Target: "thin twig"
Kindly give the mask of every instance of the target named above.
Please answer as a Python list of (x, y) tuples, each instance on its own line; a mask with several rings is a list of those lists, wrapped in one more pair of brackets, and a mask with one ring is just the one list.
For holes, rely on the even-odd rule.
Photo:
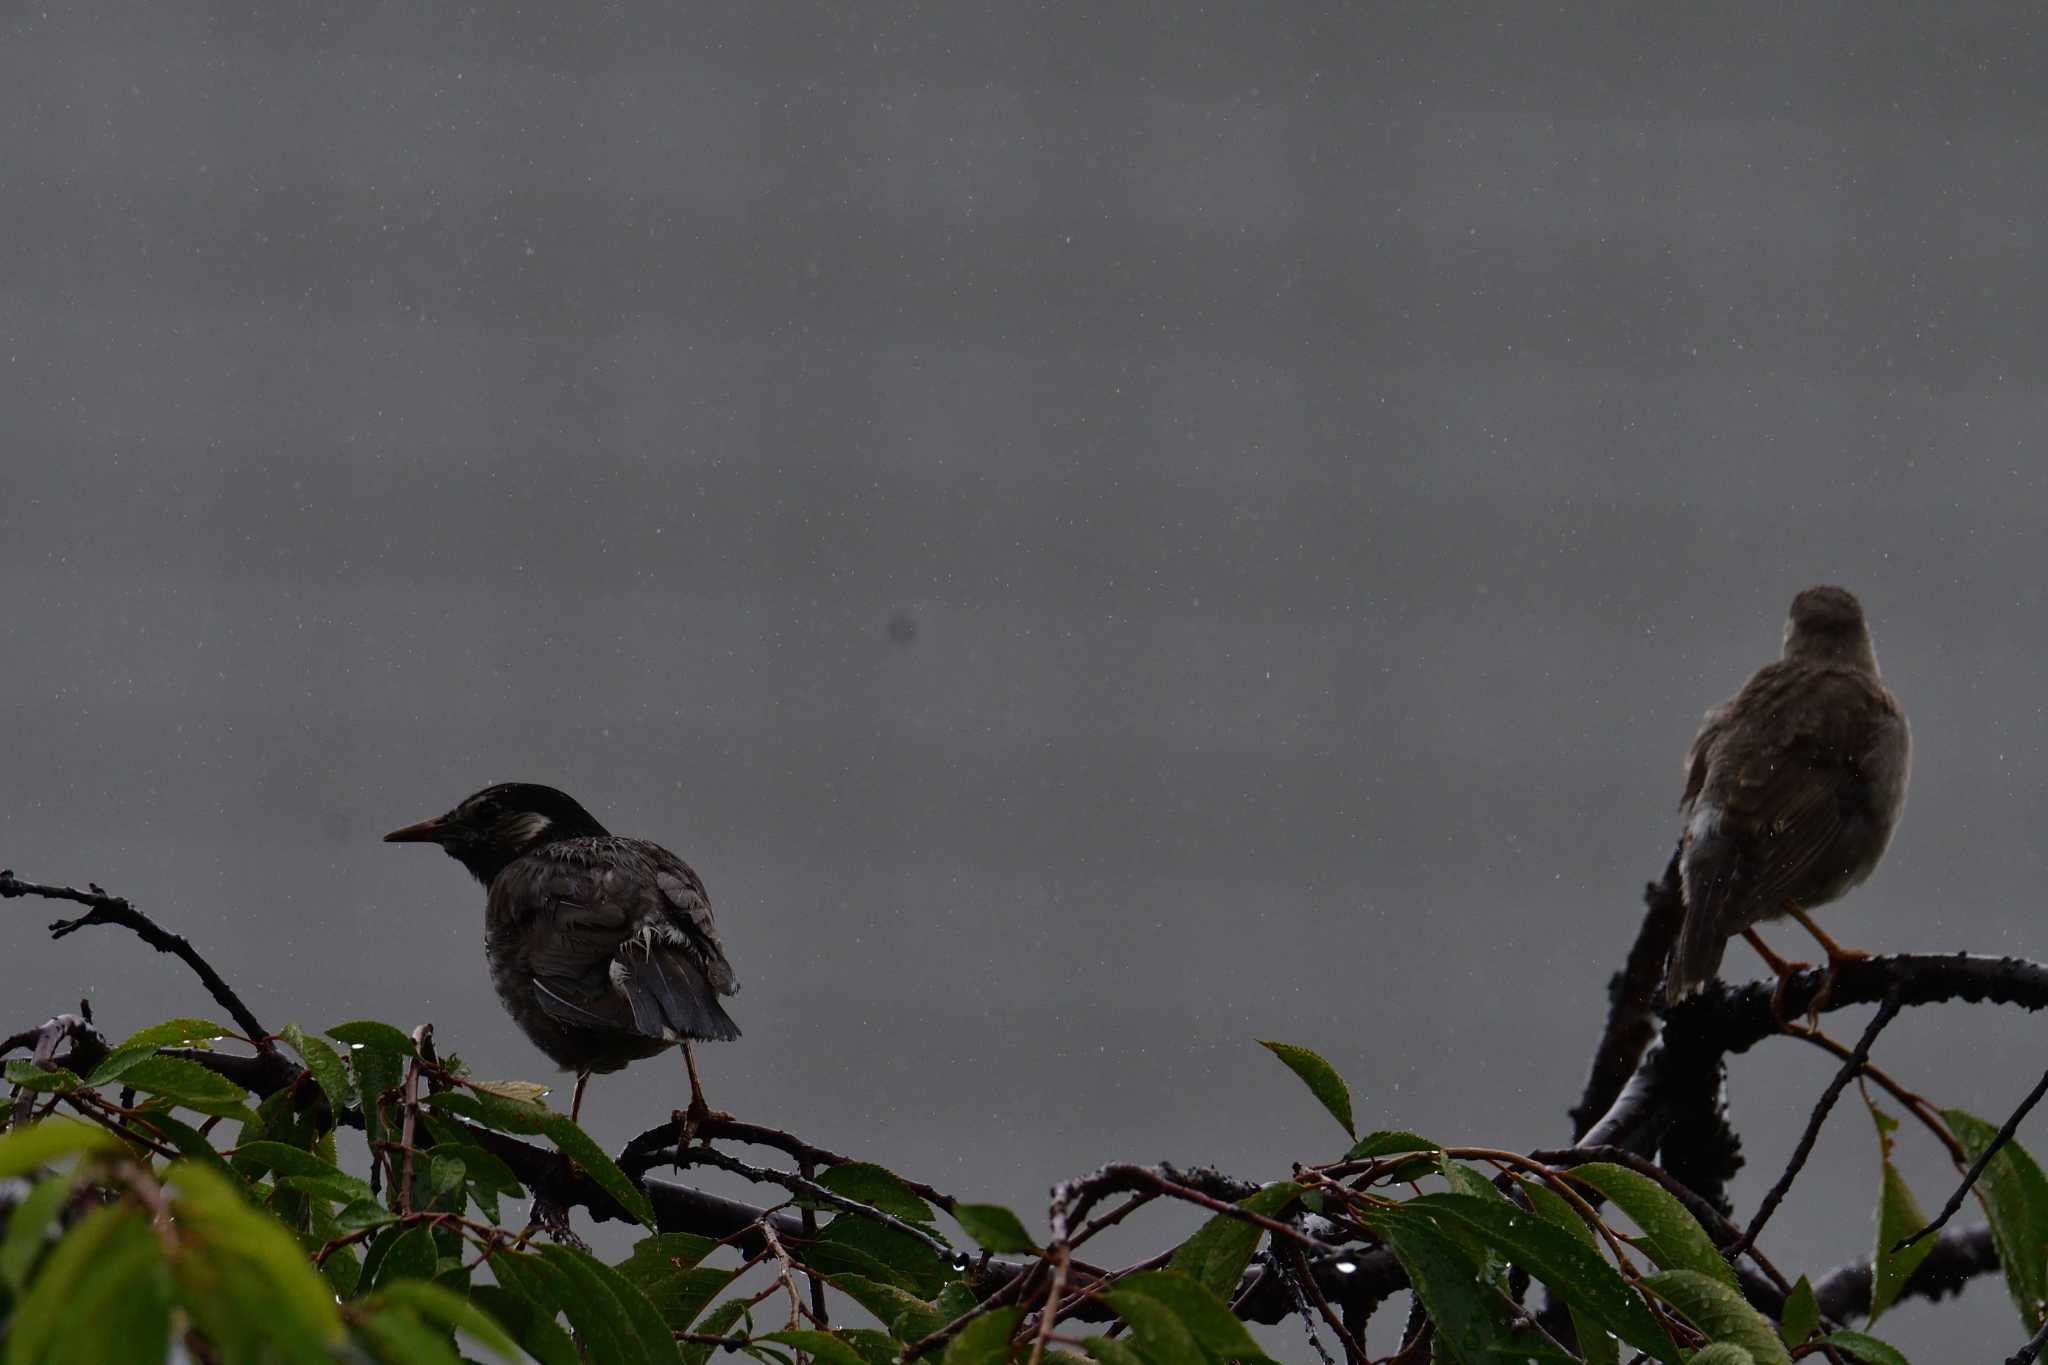
[[(1947, 1151), (1957, 1166), (1964, 1166), (1968, 1160), (1965, 1152), (1942, 1118), (1923, 1097), (1909, 1089), (1866, 1058), (1861, 1069), (1862, 1076), (1876, 1083), (1912, 1114)], [(1783, 1031), (1785, 1036), (1809, 1043), (1844, 1061), (1850, 1057), (1852, 1049), (1819, 1030), (1788, 1024)]]
[(790, 1191), (885, 1225), (914, 1238), (950, 1263), (955, 1254), (954, 1248), (932, 1232), (873, 1206), (850, 1198), (795, 1173), (755, 1166), (706, 1147), (674, 1148), (664, 1156), (677, 1165), (708, 1165), (734, 1173), (759, 1183), (775, 1184)]
[[(2048, 1073), (2044, 1073), (1968, 1169), (1958, 1186), (1932, 1221), (1893, 1247), (1894, 1255), (1941, 1228), (1957, 1213), (1968, 1194), (1995, 1157), (2013, 1138), (2019, 1125), (2048, 1092)], [(2034, 1346), (2036, 1353), (2042, 1348), (2038, 1341)]]
[(1741, 1238), (1728, 1252), (1730, 1260), (1747, 1251), (1784, 1198), (1813, 1149), (1820, 1129), (1840, 1093), (1862, 1068), (1877, 1037), (1900, 1010), (1901, 1002), (1897, 991), (1887, 995), (1865, 1028), (1850, 1056), (1834, 1076), (1814, 1107), (1785, 1171), (1767, 1194)]
[(30, 896), (69, 901), (89, 907), (87, 914), (76, 919), (55, 921), (48, 926), (52, 938), (61, 938), (84, 928), (108, 923), (129, 929), (155, 950), (177, 956), (197, 974), (217, 1003), (229, 1012), (236, 1024), (261, 1051), (271, 1052), (276, 1045), (248, 1007), (203, 956), (183, 936), (167, 931), (136, 909), (126, 899), (110, 896), (97, 886), (89, 883), (90, 890), (22, 882), (9, 870), (0, 870), (0, 899)]
[(403, 1114), (401, 1137), (402, 1159), (399, 1194), (400, 1212), (409, 1214), (412, 1210), (416, 1149), (415, 1145), (418, 1111), (418, 1092), (421, 1069), (421, 1057), (430, 1050), (432, 1025), (423, 1023), (412, 1032), (416, 1055), (409, 1062), (403, 1086), (402, 1110)]

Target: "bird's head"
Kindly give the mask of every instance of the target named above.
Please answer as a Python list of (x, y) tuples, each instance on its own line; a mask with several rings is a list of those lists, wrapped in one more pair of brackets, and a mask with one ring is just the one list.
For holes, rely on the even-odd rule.
[(536, 784), (502, 782), (471, 795), (447, 813), (385, 834), (384, 842), (436, 843), (486, 885), (509, 863), (532, 849), (561, 839), (604, 834), (608, 831), (573, 798), (554, 788)]
[(1836, 586), (1814, 586), (1799, 593), (1792, 602), (1784, 631), (1784, 657), (1840, 662), (1863, 666), (1875, 673), (1876, 665), (1868, 628), (1860, 602), (1852, 592)]

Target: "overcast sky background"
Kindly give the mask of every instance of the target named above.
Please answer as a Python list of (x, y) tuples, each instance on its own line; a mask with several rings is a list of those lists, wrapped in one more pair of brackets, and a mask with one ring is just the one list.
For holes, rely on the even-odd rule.
[[(700, 869), (742, 979), (740, 1043), (704, 1050), (715, 1103), (1041, 1219), (1046, 1186), (1107, 1159), (1208, 1161), (1262, 1179), (1341, 1150), (1341, 1136), (1255, 1037), (1314, 1045), (1349, 1076), (1362, 1122), (1515, 1148), (1563, 1141), (1611, 973), (1675, 833), (1680, 757), (1701, 713), (1775, 653), (1786, 602), (1816, 580), (1859, 590), (1917, 748), (1908, 815), (1884, 867), (1824, 922), (1855, 945), (2048, 955), (2042, 914), (2044, 481), (2044, 61), (2032, 6), (1382, 7), (556, 5), (307, 9), (80, 3), (8, 10), (0, 53), (1, 862), (36, 880), (104, 883), (193, 937), (268, 1021), (427, 1020), (483, 1074), (546, 1079), (548, 1066), (499, 1013), (480, 960), (481, 893), (449, 859), (376, 839), (497, 779), (548, 781)], [(48, 906), (19, 902), (0, 962), (10, 1030), (90, 995), (110, 1033), (212, 1007), (189, 976), (121, 934), (44, 939)], [(1913, 1012), (1878, 1050), (1903, 1081), (1998, 1120), (2048, 1060), (2037, 1021), (1964, 1007)], [(1870, 1250), (1876, 1140), (1851, 1102), (1766, 1240), (1781, 1266), (1817, 1273)], [(1745, 1209), (1777, 1173), (1832, 1062), (1787, 1042), (1739, 1059), (1732, 1095), (1749, 1146)], [(1961, 1305), (1907, 1307), (1879, 1331), (1935, 1360), (2009, 1352), (2024, 1336), (1994, 1280)], [(616, 1143), (681, 1101), (681, 1068), (659, 1060), (593, 1086), (590, 1126)], [(1930, 1207), (1951, 1175), (1922, 1134), (1902, 1154)], [(1135, 1256), (1171, 1235), (1159, 1220), (1125, 1240)]]

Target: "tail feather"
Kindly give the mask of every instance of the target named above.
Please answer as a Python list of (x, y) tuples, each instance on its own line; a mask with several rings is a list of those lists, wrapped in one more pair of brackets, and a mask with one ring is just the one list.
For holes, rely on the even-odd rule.
[(628, 945), (639, 950), (619, 953), (613, 977), (631, 1008), (636, 1030), (651, 1037), (727, 1041), (740, 1037), (740, 1030), (718, 1003), (716, 992), (702, 968), (685, 952), (666, 944), (644, 942)]
[(1674, 1005), (1699, 990), (1718, 973), (1728, 940), (1723, 912), (1734, 889), (1735, 873), (1732, 845), (1711, 832), (1711, 823), (1690, 838), (1681, 859), (1682, 887), (1685, 910), (1681, 931), (1673, 950), (1666, 975), (1666, 999)]

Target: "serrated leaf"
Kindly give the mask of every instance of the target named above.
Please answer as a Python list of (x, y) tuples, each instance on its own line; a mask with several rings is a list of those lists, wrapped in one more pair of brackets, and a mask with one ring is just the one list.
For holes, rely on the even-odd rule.
[(193, 1061), (157, 1055), (138, 1060), (123, 1073), (122, 1083), (146, 1094), (198, 1112), (236, 1118), (246, 1122), (253, 1117), (246, 1104), (248, 1092), (241, 1086)]
[(672, 1331), (685, 1331), (710, 1300), (730, 1282), (735, 1273), (727, 1270), (699, 1270), (699, 1263), (720, 1245), (712, 1239), (688, 1233), (659, 1233), (637, 1241), (627, 1259), (614, 1268), (647, 1296)]
[(6, 1062), (4, 1069), (4, 1078), (7, 1083), (29, 1091), (68, 1094), (78, 1090), (85, 1082), (71, 1070), (60, 1067), (41, 1068), (31, 1061), (23, 1059), (14, 1059)]
[(504, 1359), (519, 1365), (521, 1358), (518, 1346), (502, 1325), (469, 1299), (441, 1285), (427, 1281), (407, 1279), (380, 1288), (371, 1300), (372, 1306), (397, 1305), (409, 1308), (422, 1317), (473, 1338)]
[[(1526, 1179), (1521, 1182), (1522, 1190), (1536, 1214), (1564, 1230), (1597, 1254), (1602, 1250), (1599, 1237), (1568, 1200), (1540, 1180)], [(1585, 1365), (1619, 1365), (1620, 1344), (1615, 1337), (1601, 1328), (1582, 1311), (1567, 1304)]]
[[(616, 1305), (624, 1317), (638, 1352), (629, 1358), (672, 1363), (677, 1359), (676, 1346), (664, 1320), (646, 1296), (625, 1277), (588, 1254), (566, 1247), (551, 1245), (541, 1247), (538, 1253), (551, 1268), (562, 1274), (575, 1296), (602, 1297)], [(577, 1322), (575, 1297), (564, 1302), (572, 1322)]]
[(1439, 1349), (1458, 1365), (1474, 1365), (1488, 1358), (1490, 1346), (1508, 1337), (1511, 1326), (1501, 1297), (1477, 1279), (1477, 1267), (1468, 1252), (1429, 1218), (1402, 1205), (1373, 1210), (1366, 1221), (1393, 1252), (1436, 1327)]
[(892, 1285), (854, 1274), (840, 1274), (827, 1277), (830, 1285), (856, 1301), (902, 1341), (915, 1341), (935, 1331), (945, 1323), (932, 1304)]
[(349, 1069), (341, 1054), (325, 1040), (315, 1035), (307, 1035), (297, 1024), (287, 1024), (278, 1035), (299, 1055), (307, 1070), (327, 1097), (332, 1114), (339, 1115), (351, 1102), (352, 1096), (348, 1078)]
[(475, 1090), (498, 1097), (532, 1105), (542, 1105), (552, 1088), (542, 1083), (514, 1080), (472, 1080), (467, 1083)]
[(1409, 1201), (1401, 1207), (1412, 1216), (1436, 1218), (1448, 1233), (1460, 1225), (1565, 1298), (1601, 1328), (1670, 1365), (1678, 1365), (1679, 1353), (1642, 1300), (1607, 1262), (1570, 1233), (1537, 1216), (1510, 1205), (1464, 1195), (1434, 1194)]
[(1818, 1328), (1821, 1317), (1819, 1306), (1807, 1276), (1802, 1273), (1787, 1298), (1780, 1318), (1780, 1337), (1788, 1347), (1796, 1347), (1804, 1343)]
[(1892, 1136), (1898, 1121), (1873, 1102), (1868, 1106), (1879, 1137), (1881, 1157), (1881, 1182), (1876, 1216), (1877, 1232), (1869, 1322), (1873, 1323), (1896, 1301), (1909, 1277), (1935, 1246), (1934, 1238), (1925, 1238), (1901, 1251), (1893, 1250), (1899, 1242), (1925, 1225), (1926, 1219), (1914, 1195), (1892, 1161)]
[(1755, 1357), (1740, 1345), (1730, 1342), (1710, 1343), (1691, 1357), (1691, 1365), (1755, 1365)]
[(656, 1226), (652, 1208), (643, 1192), (582, 1129), (565, 1117), (542, 1107), (486, 1093), (465, 1093), (452, 1090), (427, 1097), (425, 1103), (439, 1111), (456, 1114), (503, 1133), (545, 1135), (561, 1153), (569, 1157), (633, 1217), (651, 1230)]
[(0, 1179), (21, 1175), (57, 1158), (73, 1154), (121, 1151), (122, 1143), (105, 1129), (66, 1118), (51, 1118), (18, 1126), (0, 1135)]
[(361, 1020), (338, 1025), (324, 1031), (327, 1037), (350, 1047), (379, 1051), (405, 1059), (415, 1056), (416, 1047), (411, 1038), (402, 1030), (381, 1021)]
[(1251, 1362), (1267, 1359), (1243, 1324), (1230, 1310), (1227, 1303), (1193, 1278), (1169, 1269), (1131, 1275), (1118, 1282), (1116, 1292), (1109, 1296), (1113, 1305), (1120, 1303), (1120, 1296), (1147, 1295), (1165, 1306), (1204, 1350), (1218, 1359)]
[(380, 1292), (402, 1280), (430, 1280), (438, 1270), (439, 1258), (429, 1227), (422, 1223), (417, 1223), (395, 1233), (373, 1265), (365, 1268), (374, 1272), (373, 1284)]
[(1790, 1365), (1790, 1357), (1773, 1324), (1754, 1308), (1735, 1290), (1710, 1276), (1691, 1270), (1666, 1270), (1644, 1276), (1641, 1282), (1714, 1342), (1729, 1341), (1745, 1349), (1759, 1365)]
[(957, 1203), (951, 1212), (953, 1217), (975, 1242), (988, 1251), (1000, 1254), (1029, 1254), (1040, 1249), (1015, 1213), (1003, 1206), (991, 1204)]
[(1151, 1365), (1211, 1365), (1190, 1329), (1167, 1304), (1153, 1297), (1120, 1288), (1100, 1295), (1131, 1328), (1138, 1349)]
[(1677, 1198), (1656, 1181), (1626, 1167), (1609, 1163), (1593, 1163), (1571, 1170), (1571, 1177), (1594, 1187), (1628, 1215), (1644, 1235), (1643, 1251), (1662, 1269), (1690, 1269), (1716, 1278), (1731, 1288), (1738, 1288), (1736, 1273), (1721, 1254), (1709, 1234)]
[(411, 1312), (396, 1308), (365, 1314), (357, 1320), (357, 1331), (376, 1345), (378, 1358), (390, 1365), (463, 1365), (462, 1359), (448, 1338), (441, 1332), (423, 1322)]
[(909, 1188), (901, 1178), (884, 1167), (872, 1163), (852, 1162), (829, 1168), (815, 1177), (816, 1183), (838, 1194), (914, 1223), (929, 1224), (934, 1221), (934, 1213), (926, 1201)]
[(1433, 1152), (1441, 1149), (1441, 1144), (1411, 1132), (1399, 1130), (1378, 1130), (1361, 1137), (1345, 1154), (1344, 1161), (1355, 1161), (1408, 1152)]
[(259, 1140), (236, 1147), (235, 1156), (247, 1159), (257, 1171), (268, 1170), (282, 1176), (313, 1178), (328, 1188), (347, 1191), (338, 1197), (344, 1202), (375, 1197), (367, 1183), (342, 1171), (334, 1165), (307, 1151), (269, 1140)]
[(177, 1018), (140, 1029), (115, 1046), (116, 1051), (132, 1048), (151, 1048), (186, 1045), (204, 1047), (215, 1041), (239, 1036), (235, 1030), (212, 1021), (198, 1018)]
[[(847, 1271), (871, 1275), (871, 1267), (882, 1267), (882, 1278), (893, 1280), (926, 1300), (937, 1295), (951, 1274), (950, 1268), (930, 1247), (901, 1230), (854, 1215), (841, 1214), (830, 1223), (808, 1249), (807, 1259), (825, 1274)], [(834, 1261), (841, 1253), (852, 1253), (854, 1259)]]
[(991, 1312), (971, 1322), (948, 1344), (940, 1365), (1003, 1365), (1009, 1358), (1009, 1339), (1024, 1317), (1021, 1308), (1006, 1308)]
[(1257, 1040), (1276, 1056), (1305, 1083), (1315, 1097), (1349, 1134), (1355, 1133), (1349, 1088), (1330, 1063), (1314, 1051), (1297, 1045), (1268, 1040)]
[[(2048, 1300), (2048, 1177), (2016, 1141), (2007, 1143), (1987, 1164), (1973, 1191), (1984, 1209), (2009, 1293), (2029, 1332), (2041, 1329)], [(1943, 1110), (1943, 1117), (1973, 1164), (1996, 1137), (1997, 1127), (1959, 1109)]]
[(1858, 1331), (1838, 1331), (1821, 1339), (1821, 1344), (1833, 1347), (1847, 1355), (1868, 1365), (1911, 1365), (1903, 1353), (1879, 1339)]
[(809, 1354), (823, 1365), (866, 1365), (864, 1358), (852, 1347), (829, 1332), (803, 1329), (790, 1329), (770, 1333), (754, 1339), (786, 1345)]
[[(1254, 1224), (1221, 1213), (1214, 1216), (1176, 1249), (1169, 1268), (1190, 1276), (1216, 1294), (1227, 1296), (1235, 1291), (1265, 1232)], [(1272, 1218), (1299, 1196), (1302, 1187), (1291, 1181), (1267, 1185), (1240, 1202), (1238, 1207)]]
[(503, 1285), (481, 1285), (471, 1288), (470, 1298), (493, 1315), (514, 1337), (524, 1351), (542, 1365), (583, 1365), (569, 1336), (555, 1320), (556, 1308), (538, 1305)]

